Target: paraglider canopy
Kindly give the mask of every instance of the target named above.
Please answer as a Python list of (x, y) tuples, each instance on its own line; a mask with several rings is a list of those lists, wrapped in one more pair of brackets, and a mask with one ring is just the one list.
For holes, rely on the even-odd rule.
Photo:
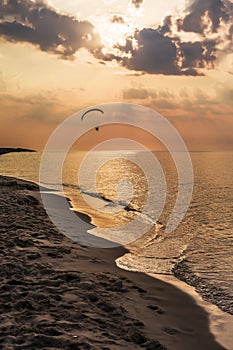
[(98, 112), (102, 112), (100, 113), (104, 114), (104, 111), (101, 109), (97, 108), (93, 108), (88, 110), (82, 115), (81, 120), (83, 120), (86, 115), (91, 112), (97, 111)]
[[(97, 108), (93, 108), (88, 110), (82, 115), (81, 120), (83, 120), (86, 115), (91, 112), (101, 112), (103, 115), (104, 113), (105, 112), (101, 109)], [(94, 129), (97, 131), (99, 131), (99, 127), (98, 126)]]

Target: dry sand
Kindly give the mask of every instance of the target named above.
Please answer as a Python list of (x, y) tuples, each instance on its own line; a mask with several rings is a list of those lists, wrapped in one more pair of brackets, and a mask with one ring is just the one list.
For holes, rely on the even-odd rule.
[(1, 217), (0, 224), (0, 257), (1, 261), (0, 280), (0, 349), (106, 349), (151, 349), (190, 350), (194, 349), (205, 350), (224, 349), (214, 338), (209, 329), (208, 316), (204, 309), (197, 305), (192, 297), (172, 285), (141, 273), (134, 273), (121, 270), (115, 266), (115, 259), (126, 252), (123, 248), (115, 249), (93, 249), (81, 246), (59, 233), (50, 221), (41, 204), (37, 185), (28, 182), (0, 176)]

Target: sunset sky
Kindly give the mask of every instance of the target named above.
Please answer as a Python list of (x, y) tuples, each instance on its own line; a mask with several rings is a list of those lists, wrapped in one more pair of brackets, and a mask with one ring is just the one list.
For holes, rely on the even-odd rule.
[(151, 107), (169, 119), (178, 129), (190, 150), (233, 150), (233, 144), (233, 23), (233, 0), (199, 0), (193, 1), (171, 0), (162, 1), (158, 0), (51, 0), (47, 1), (15, 0), (0, 0), (0, 99), (1, 103), (0, 116), (1, 123), (0, 134), (0, 147), (23, 147), (43, 149), (49, 136), (56, 126), (76, 111), (97, 104), (109, 102), (131, 102)]

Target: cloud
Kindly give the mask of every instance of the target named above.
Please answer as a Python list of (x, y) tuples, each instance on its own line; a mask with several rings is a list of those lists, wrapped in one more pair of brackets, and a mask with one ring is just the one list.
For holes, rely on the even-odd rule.
[(232, 41), (233, 41), (233, 25), (232, 25), (229, 30), (229, 40)]
[(147, 104), (152, 107), (155, 107), (156, 109), (161, 111), (168, 110), (176, 109), (180, 107), (179, 103), (177, 101), (177, 97), (172, 93), (168, 90), (161, 90), (157, 92), (154, 90), (149, 90), (143, 87), (139, 87), (137, 88), (130, 88), (123, 91), (123, 99), (128, 100), (144, 100), (143, 102)]
[[(204, 15), (208, 15), (212, 25), (212, 32), (216, 32), (220, 25), (221, 20), (227, 21), (229, 17), (225, 9), (225, 4), (223, 0), (197, 0), (192, 2), (190, 6), (187, 9), (188, 14), (181, 20), (179, 20), (179, 28), (187, 32), (202, 33), (204, 32), (208, 25), (203, 19)], [(227, 4), (230, 8), (230, 1), (226, 1)]]
[(4, 79), (3, 73), (0, 71), (0, 92), (6, 91), (6, 83)]
[(172, 23), (172, 16), (170, 15), (168, 16), (166, 16), (163, 21), (163, 25), (160, 27), (160, 31), (162, 34), (171, 33)]
[(180, 45), (180, 49), (181, 57), (183, 58), (182, 63), (182, 68), (184, 69), (189, 68), (187, 69), (198, 68), (207, 68), (209, 64), (210, 65), (213, 66), (213, 62), (217, 59), (216, 58), (215, 54), (216, 50), (215, 45), (217, 44), (213, 41), (204, 41), (202, 42), (181, 42)]
[(131, 2), (133, 6), (134, 4), (135, 8), (140, 8), (144, 0), (133, 0)]
[(123, 90), (123, 99), (124, 99), (130, 102), (138, 100), (144, 105), (154, 108), (160, 113), (164, 113), (168, 116), (172, 116), (174, 120), (174, 111), (176, 111), (178, 119), (179, 119), (185, 114), (190, 121), (192, 119), (197, 120), (208, 119), (212, 120), (217, 115), (232, 115), (233, 94), (233, 90), (229, 79), (229, 83), (219, 84), (210, 92), (199, 88), (193, 89), (187, 91), (187, 87), (180, 89), (176, 93), (172, 92), (168, 89), (155, 90), (147, 89), (143, 86)]
[(224, 85), (220, 86), (216, 89), (216, 94), (221, 102), (222, 103), (223, 103), (225, 107), (227, 105), (232, 107), (233, 103), (233, 90), (232, 86), (222, 86)]
[(123, 93), (123, 98), (128, 100), (133, 99), (147, 99), (149, 96), (149, 92), (144, 88), (129, 88), (131, 89), (124, 90)]
[[(62, 58), (73, 59), (76, 52), (82, 48), (86, 49), (102, 64), (115, 60), (119, 65), (124, 67), (134, 74), (155, 74), (196, 76), (203, 75), (203, 69), (213, 69), (220, 58), (226, 54), (232, 54), (233, 27), (232, 23), (233, 13), (233, 3), (229, 0), (194, 0), (187, 8), (185, 13), (176, 18), (169, 15), (164, 18), (162, 24), (156, 28), (142, 28), (127, 36), (124, 45), (116, 44), (112, 49), (104, 48), (99, 37), (95, 32), (95, 28), (89, 21), (79, 20), (74, 17), (62, 14), (41, 0), (5, 0), (0, 3), (0, 37), (7, 41), (31, 43), (43, 51), (57, 55)], [(122, 16), (115, 14), (109, 20), (113, 23), (126, 24), (126, 19)], [(144, 0), (131, 0), (131, 4), (136, 8), (140, 8)], [(192, 35), (187, 42), (187, 34), (185, 39), (185, 32), (197, 33), (195, 42)]]
[(53, 8), (49, 6), (44, 2), (38, 0), (34, 1), (28, 0), (6, 0), (0, 3), (0, 34), (6, 41), (17, 42), (28, 42), (40, 48), (40, 50), (59, 55), (64, 58), (70, 58), (81, 48), (85, 48), (92, 53), (101, 48), (100, 38), (95, 34), (93, 25), (87, 21), (80, 21), (71, 16), (60, 14)]
[[(233, 3), (228, 0), (196, 0), (191, 2), (186, 11), (182, 16), (176, 18), (169, 15), (164, 18), (162, 24), (156, 28), (144, 28), (140, 30), (135, 30), (134, 34), (127, 37), (124, 45), (115, 45), (116, 50), (114, 54), (109, 54), (105, 52), (100, 58), (104, 61), (110, 61), (115, 60), (122, 66), (132, 71), (147, 74), (178, 75), (195, 76), (204, 75), (204, 70), (209, 69), (214, 69), (224, 55), (233, 53), (232, 47), (233, 29), (232, 21), (233, 17)], [(190, 32), (198, 34), (187, 39), (184, 32)]]
[(118, 15), (114, 15), (111, 19), (111, 23), (113, 23), (124, 24), (125, 22), (123, 17)]
[[(114, 57), (119, 63), (125, 67), (131, 70), (139, 71), (151, 74), (176, 75), (189, 75), (193, 76), (202, 75), (199, 69), (204, 68), (212, 67), (216, 58), (215, 54), (216, 50), (214, 41), (208, 40), (194, 42), (182, 42), (179, 38), (166, 35), (159, 29), (146, 28), (135, 32), (133, 37), (129, 38), (124, 46), (118, 46), (119, 50), (124, 53), (123, 57)], [(133, 48), (133, 42), (137, 41), (137, 47)], [(108, 60), (109, 57), (102, 58)]]
[[(131, 40), (129, 39), (125, 46), (119, 48), (126, 53), (130, 51), (131, 53), (131, 57), (123, 57), (121, 64), (131, 70), (142, 71), (147, 73), (156, 74), (172, 74), (177, 75), (179, 72), (176, 62), (176, 47), (174, 42), (170, 38), (166, 37), (156, 29), (148, 29), (146, 28), (139, 31), (135, 32), (134, 36)], [(133, 42), (135, 39), (137, 42), (138, 48), (136, 49), (133, 48)]]

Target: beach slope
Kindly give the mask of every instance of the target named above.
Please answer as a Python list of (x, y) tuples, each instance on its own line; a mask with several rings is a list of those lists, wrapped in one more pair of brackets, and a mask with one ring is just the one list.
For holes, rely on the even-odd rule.
[(94, 249), (83, 247), (64, 236), (51, 223), (40, 201), (39, 188), (35, 184), (7, 177), (0, 176), (0, 257), (1, 261), (0, 280), (0, 349), (103, 349), (108, 350), (123, 349), (169, 349), (179, 350), (206, 349), (217, 350), (224, 349), (215, 340), (209, 329), (207, 313), (188, 295), (171, 285), (141, 273), (134, 273), (121, 270), (115, 266), (115, 259), (125, 253), (124, 248), (114, 249)]

